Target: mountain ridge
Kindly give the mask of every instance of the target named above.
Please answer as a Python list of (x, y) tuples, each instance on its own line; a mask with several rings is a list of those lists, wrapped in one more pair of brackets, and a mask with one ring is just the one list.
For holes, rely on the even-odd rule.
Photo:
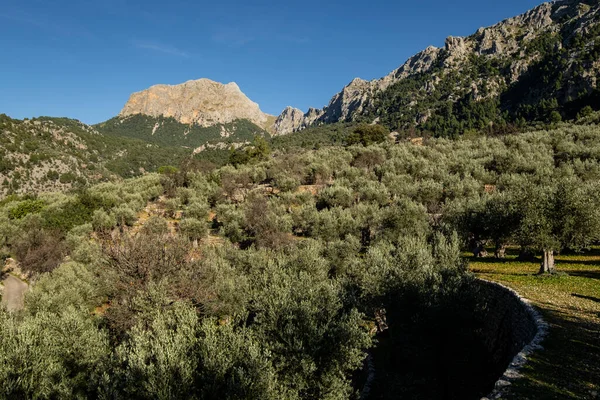
[[(595, 47), (595, 37), (590, 37), (598, 25), (599, 7), (597, 1), (560, 0), (542, 4), (520, 15), (506, 19), (491, 26), (479, 29), (472, 35), (465, 37), (448, 36), (443, 49), (431, 46), (409, 58), (406, 62), (386, 76), (371, 81), (355, 78), (330, 100), (327, 106), (321, 109), (310, 108), (306, 113), (292, 107), (287, 107), (275, 122), (275, 134), (285, 134), (301, 130), (309, 126), (339, 122), (358, 121), (370, 122), (380, 121), (393, 129), (423, 126), (444, 104), (440, 101), (427, 109), (418, 103), (431, 102), (433, 96), (444, 97), (454, 103), (468, 95), (476, 102), (502, 96), (510, 87), (519, 83), (544, 55), (539, 52), (528, 52), (529, 45), (552, 41), (550, 36), (561, 36), (553, 45), (561, 51), (570, 51), (570, 58), (575, 53), (589, 53), (587, 46)], [(591, 64), (578, 82), (567, 82), (561, 85), (573, 98), (579, 90), (589, 95), (597, 88), (596, 76), (600, 75), (597, 64)], [(479, 67), (476, 63), (498, 64), (501, 69), (497, 74), (479, 73), (461, 82), (446, 82), (449, 75), (463, 73), (471, 67)], [(403, 87), (406, 96), (396, 93), (390, 97), (390, 88), (410, 79), (415, 80), (413, 87)], [(585, 45), (583, 50), (572, 50), (571, 41), (578, 35), (584, 38)], [(510, 104), (501, 100), (498, 114), (509, 109)], [(532, 99), (538, 102), (552, 99), (551, 94)], [(404, 115), (387, 118), (389, 113), (402, 114), (411, 114), (410, 118)], [(456, 83), (455, 87), (439, 89), (440, 85)], [(514, 121), (521, 115), (515, 114), (510, 116)], [(566, 99), (558, 98), (559, 104), (566, 103)], [(554, 51), (550, 48), (543, 51)]]

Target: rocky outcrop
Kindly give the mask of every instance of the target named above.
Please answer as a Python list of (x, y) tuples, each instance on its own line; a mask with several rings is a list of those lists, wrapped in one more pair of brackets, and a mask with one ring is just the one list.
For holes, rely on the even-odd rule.
[(286, 107), (286, 108), (277, 119), (274, 126), (274, 131), (279, 135), (283, 135), (291, 133), (300, 130), (301, 127), (303, 127), (305, 117), (303, 112), (296, 108), (290, 107)]
[[(311, 109), (299, 120), (299, 109), (292, 113), (287, 110), (279, 116), (279, 125), (274, 129), (279, 133), (289, 133), (316, 124), (355, 120), (373, 108), (375, 96), (401, 80), (420, 74), (429, 74), (423, 87), (415, 90), (427, 95), (432, 93), (443, 76), (454, 73), (462, 76), (462, 71), (469, 67), (472, 58), (489, 57), (503, 62), (510, 61), (505, 71), (491, 78), (477, 78), (470, 81), (463, 75), (464, 82), (457, 84), (455, 93), (445, 94), (449, 100), (457, 99), (470, 92), (476, 100), (495, 96), (526, 74), (530, 65), (538, 59), (538, 54), (526, 51), (532, 41), (544, 34), (560, 32), (569, 35), (588, 31), (590, 26), (597, 23), (600, 12), (598, 5), (591, 6), (575, 0), (561, 0), (541, 5), (523, 14), (486, 28), (481, 28), (470, 37), (447, 37), (444, 48), (429, 47), (410, 58), (400, 67), (381, 79), (370, 81), (355, 78), (340, 92), (333, 97), (327, 106), (320, 110)], [(596, 71), (587, 80), (582, 90), (589, 92), (595, 87), (596, 77), (600, 72)], [(565, 31), (565, 21), (574, 22), (574, 28)], [(581, 89), (581, 85), (577, 85), (571, 92)]]
[(424, 50), (411, 57), (407, 62), (387, 76), (381, 80), (385, 83), (383, 89), (400, 80), (419, 73), (427, 72), (433, 67), (441, 52), (441, 49), (433, 46), (429, 46)]
[[(302, 120), (298, 120), (298, 108), (293, 114), (288, 110), (292, 107), (286, 108), (278, 118), (278, 123), (275, 127), (276, 134), (285, 134), (300, 130), (310, 126), (325, 123), (334, 123), (340, 121), (349, 121), (361, 113), (370, 105), (373, 98), (376, 93), (385, 89), (394, 83), (409, 76), (422, 72), (428, 71), (436, 61), (441, 49), (431, 46), (410, 58), (406, 63), (383, 78), (371, 81), (355, 78), (339, 93), (333, 96), (328, 105), (322, 109), (310, 108), (308, 112), (303, 116)], [(293, 131), (289, 129), (293, 126)]]
[(240, 89), (236, 83), (223, 84), (206, 79), (200, 79), (177, 85), (157, 85), (143, 91), (132, 94), (119, 116), (124, 117), (139, 114), (155, 117), (171, 117), (183, 124), (194, 124), (205, 127), (229, 123), (236, 120), (245, 119), (263, 128), (267, 128), (270, 116), (261, 111), (258, 104), (251, 101)]
[(362, 111), (369, 103), (369, 99), (371, 99), (374, 92), (378, 87), (377, 81), (371, 82), (357, 78), (355, 78), (339, 93), (335, 95), (325, 109), (323, 114), (318, 120), (327, 123), (333, 123), (342, 120), (351, 120), (353, 115)]

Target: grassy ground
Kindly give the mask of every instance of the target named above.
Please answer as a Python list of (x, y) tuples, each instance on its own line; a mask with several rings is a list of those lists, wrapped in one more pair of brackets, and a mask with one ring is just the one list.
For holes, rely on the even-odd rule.
[(523, 371), (524, 377), (516, 381), (510, 399), (600, 399), (600, 250), (596, 249), (586, 255), (557, 255), (557, 268), (559, 272), (556, 276), (538, 276), (539, 264), (515, 261), (515, 254), (509, 254), (505, 260), (485, 259), (471, 259), (470, 268), (477, 276), (501, 283), (514, 289), (538, 308), (550, 326), (549, 333), (542, 344), (544, 348), (533, 355)]

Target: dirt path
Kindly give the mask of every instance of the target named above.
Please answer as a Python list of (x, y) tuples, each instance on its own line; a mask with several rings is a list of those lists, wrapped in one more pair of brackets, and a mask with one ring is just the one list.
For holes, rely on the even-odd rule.
[(17, 311), (23, 308), (24, 304), (24, 295), (29, 286), (26, 283), (15, 277), (9, 274), (3, 282), (4, 288), (2, 299), (2, 305), (6, 306), (7, 310), (12, 311)]

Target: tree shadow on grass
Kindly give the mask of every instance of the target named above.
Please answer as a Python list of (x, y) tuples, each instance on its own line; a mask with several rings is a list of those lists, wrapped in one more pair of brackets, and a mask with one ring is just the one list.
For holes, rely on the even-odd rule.
[(600, 325), (592, 321), (579, 318), (568, 312), (548, 309), (542, 306), (541, 310), (545, 320), (550, 324), (550, 332), (542, 344), (544, 349), (535, 353), (530, 359), (524, 371), (525, 377), (516, 381), (514, 385), (513, 394), (507, 398), (516, 399), (592, 399), (593, 393), (600, 391), (600, 348), (598, 344), (598, 338), (600, 334)]
[[(556, 259), (555, 262), (557, 265), (561, 264), (565, 264), (593, 266), (600, 267), (600, 260), (578, 260), (560, 259)], [(599, 268), (598, 273), (600, 273), (600, 269)]]
[(468, 259), (470, 263), (477, 263), (496, 264), (500, 264), (514, 262), (516, 261), (513, 259), (502, 258), (488, 257), (470, 257), (466, 258)]
[(580, 295), (576, 293), (572, 293), (572, 296), (579, 298), (585, 299), (600, 303), (600, 298), (590, 296)]
[(597, 271), (588, 270), (580, 271), (566, 271), (570, 276), (574, 276), (586, 278), (591, 279), (600, 280), (600, 269)]

